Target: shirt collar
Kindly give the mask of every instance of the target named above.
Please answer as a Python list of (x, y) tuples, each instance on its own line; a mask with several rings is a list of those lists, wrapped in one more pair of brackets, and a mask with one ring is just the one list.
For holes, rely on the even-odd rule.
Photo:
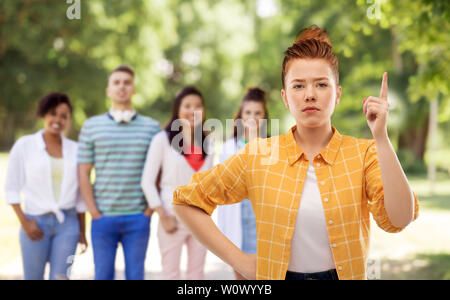
[[(328, 145), (320, 152), (319, 156), (321, 156), (327, 163), (332, 165), (334, 163), (342, 141), (342, 137), (336, 128), (332, 126), (333, 135)], [(294, 125), (289, 131), (289, 132), (285, 134), (285, 141), (287, 149), (288, 159), (289, 164), (292, 165), (300, 159), (304, 153), (302, 149), (298, 145), (295, 140), (294, 135), (294, 131), (298, 128)]]
[[(112, 120), (116, 122), (114, 118), (111, 113), (112, 113), (112, 107), (106, 114), (107, 117)], [(133, 113), (133, 117), (131, 118), (130, 122), (135, 120), (138, 116), (138, 114), (133, 108), (132, 113)], [(127, 121), (126, 123), (128, 123)]]
[[(43, 129), (39, 131), (35, 134), (36, 141), (39, 149), (41, 150), (45, 150), (46, 148), (46, 146), (43, 135), (44, 131)], [(61, 135), (62, 140), (62, 144), (63, 150), (63, 152), (65, 148), (64, 145), (66, 143), (66, 139), (65, 136)]]

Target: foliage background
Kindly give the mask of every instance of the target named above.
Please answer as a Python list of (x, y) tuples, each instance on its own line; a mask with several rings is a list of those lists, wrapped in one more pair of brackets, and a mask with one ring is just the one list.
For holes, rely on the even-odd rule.
[[(320, 1), (304, 0), (81, 0), (81, 19), (69, 20), (66, 14), (70, 5), (64, 0), (1, 0), (0, 5), (0, 151), (8, 151), (19, 137), (37, 131), (42, 125), (35, 115), (37, 101), (50, 90), (68, 93), (74, 104), (74, 121), (69, 136), (76, 140), (82, 124), (88, 117), (105, 112), (110, 104), (105, 94), (108, 73), (121, 63), (135, 67), (138, 94), (132, 99), (138, 111), (157, 120), (163, 125), (168, 121), (174, 95), (185, 85), (196, 85), (206, 97), (207, 118), (227, 119), (233, 117), (246, 88), (259, 85), (269, 93), (270, 118), (279, 119), (282, 133), (294, 124), (280, 97), (282, 60), (285, 49), (290, 46), (301, 29), (315, 23), (328, 31), (340, 63), (340, 83), (343, 88), (343, 97), (333, 117), (333, 123), (343, 134), (371, 138), (361, 107), (361, 99), (369, 95), (378, 95), (383, 71), (389, 72), (389, 87), (391, 107), (389, 122), (389, 134), (410, 181), (421, 202), (421, 215), (418, 221), (395, 238), (373, 229), (373, 254), (381, 264), (382, 279), (450, 279), (450, 237), (446, 231), (450, 218), (450, 90), (450, 2), (445, 0), (324, 0)], [(11, 210), (5, 208), (3, 188), (0, 193), (0, 278), (14, 278), (20, 275), (20, 258), (17, 237), (18, 223)], [(438, 103), (436, 148), (431, 152), (429, 141), (430, 104), (433, 100)], [(431, 161), (439, 167), (434, 192), (430, 192), (425, 168)], [(3, 187), (8, 155), (0, 154), (0, 183)], [(88, 279), (92, 260), (87, 257)]]
[[(393, 106), (389, 127), (391, 138), (406, 166), (424, 163), (427, 141), (430, 101), (439, 100), (439, 147), (442, 158), (450, 131), (449, 83), (450, 79), (450, 5), (448, 1), (414, 0), (395, 1), (333, 0), (320, 1), (300, 0), (198, 0), (194, 1), (172, 0), (95, 0), (81, 0), (81, 19), (69, 20), (65, 13), (71, 5), (62, 0), (3, 0), (0, 5), (0, 128), (0, 149), (8, 150), (18, 137), (37, 129), (40, 125), (35, 116), (36, 101), (49, 91), (62, 91), (69, 94), (75, 105), (75, 122), (70, 136), (76, 139), (82, 123), (90, 116), (104, 112), (110, 104), (105, 94), (107, 74), (119, 64), (130, 64), (136, 69), (138, 94), (133, 100), (139, 111), (152, 117), (164, 124), (168, 120), (173, 97), (180, 88), (188, 84), (197, 85), (206, 97), (208, 117), (224, 120), (233, 116), (246, 88), (258, 85), (268, 91), (270, 116), (281, 120), (281, 130), (287, 130), (293, 123), (280, 98), (282, 53), (292, 43), (300, 29), (315, 23), (329, 31), (336, 54), (340, 61), (340, 73), (343, 97), (333, 117), (333, 123), (342, 133), (362, 137), (371, 137), (361, 110), (361, 98), (370, 95), (378, 95), (382, 72), (389, 71), (390, 96)], [(439, 167), (450, 170), (450, 164), (444, 159), (439, 159)]]

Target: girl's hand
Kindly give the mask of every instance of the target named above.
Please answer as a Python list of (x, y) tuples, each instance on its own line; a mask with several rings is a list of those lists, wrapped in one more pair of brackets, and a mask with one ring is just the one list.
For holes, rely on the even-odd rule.
[(149, 207), (147, 207), (147, 208), (143, 213), (145, 216), (150, 217), (151, 217), (154, 211)]
[(177, 220), (175, 216), (164, 216), (166, 217), (161, 217), (161, 223), (164, 229), (167, 233), (171, 234), (176, 232), (178, 228), (178, 224)]
[(39, 241), (43, 239), (44, 238), (44, 234), (38, 226), (36, 220), (32, 219), (26, 219), (22, 225), (23, 228), (28, 237), (33, 241)]
[(388, 96), (388, 75), (386, 71), (383, 75), (382, 83), (380, 91), (380, 97), (368, 96), (370, 97), (362, 99), (363, 105), (363, 112), (367, 119), (368, 124), (373, 136), (375, 139), (382, 138), (387, 136), (387, 121), (389, 109)]
[(82, 246), (82, 248), (80, 254), (84, 254), (87, 250), (88, 248), (88, 244), (87, 239), (85, 233), (80, 233), (79, 244), (83, 245)]
[(239, 267), (235, 269), (238, 272), (245, 278), (248, 280), (256, 280), (257, 262), (257, 255), (255, 254), (245, 254), (244, 252), (244, 258), (239, 265)]

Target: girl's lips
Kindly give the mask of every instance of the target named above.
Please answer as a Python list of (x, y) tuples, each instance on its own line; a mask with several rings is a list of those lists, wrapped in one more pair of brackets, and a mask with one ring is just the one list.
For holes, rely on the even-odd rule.
[(307, 109), (302, 112), (304, 112), (308, 114), (310, 114), (318, 111), (318, 109)]

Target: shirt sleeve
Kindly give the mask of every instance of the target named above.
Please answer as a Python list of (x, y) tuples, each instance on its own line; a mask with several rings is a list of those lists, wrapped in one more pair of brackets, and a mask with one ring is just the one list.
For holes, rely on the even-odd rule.
[(10, 152), (9, 157), (8, 169), (7, 174), (5, 186), (5, 190), (6, 202), (11, 205), (14, 204), (21, 204), (21, 198), (20, 193), (25, 184), (25, 171), (24, 166), (23, 147), (23, 143), (20, 139), (13, 147)]
[[(368, 202), (368, 206), (371, 213), (378, 226), (383, 230), (387, 232), (394, 233), (402, 231), (404, 228), (395, 227), (391, 222), (386, 212), (384, 200), (384, 192), (381, 173), (379, 166), (378, 156), (375, 141), (373, 141), (368, 148), (365, 159), (365, 189)], [(415, 204), (413, 220), (417, 219), (419, 211), (418, 198), (414, 193)]]
[(146, 159), (142, 176), (141, 181), (141, 186), (150, 207), (153, 208), (163, 205), (156, 186), (156, 180), (164, 159), (164, 143), (167, 138), (164, 132), (156, 135), (150, 144)]
[(79, 137), (78, 148), (78, 155), (77, 159), (79, 164), (82, 163), (94, 163), (94, 154), (95, 156), (94, 149), (94, 143), (90, 133), (88, 124), (86, 122), (82, 129)]
[(186, 205), (198, 207), (205, 211), (208, 215), (212, 215), (213, 212), (218, 205), (234, 204), (248, 198), (248, 192), (246, 178), (246, 156), (244, 148), (223, 163), (217, 165), (208, 171), (195, 173), (192, 177), (188, 185), (178, 187), (173, 194), (173, 205)]

